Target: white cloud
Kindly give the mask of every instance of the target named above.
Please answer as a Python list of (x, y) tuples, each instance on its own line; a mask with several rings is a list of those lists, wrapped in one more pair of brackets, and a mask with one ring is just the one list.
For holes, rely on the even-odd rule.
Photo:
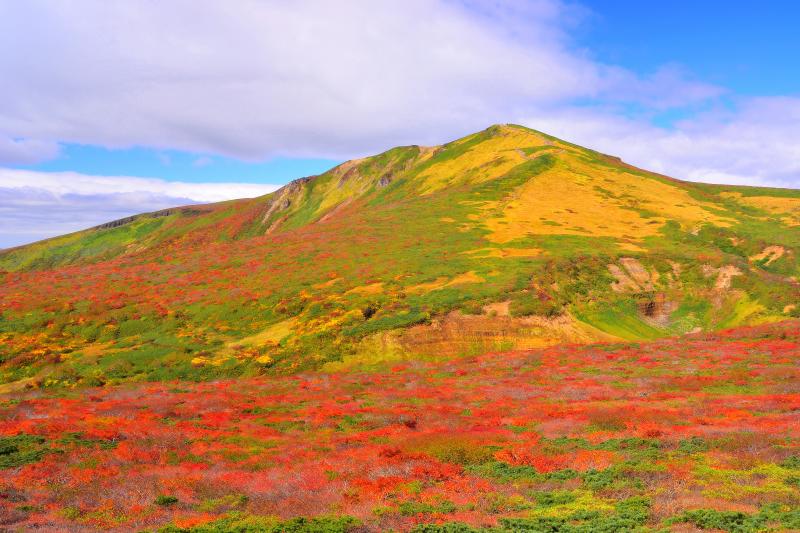
[(277, 189), (278, 185), (238, 183), (194, 183), (170, 182), (157, 179), (117, 176), (91, 176), (70, 172), (49, 173), (7, 169), (0, 169), (0, 247), (8, 247), (86, 228), (130, 215), (183, 205), (259, 196)]
[[(16, 138), (10, 135), (4, 135), (0, 131), (0, 162), (15, 164), (30, 164), (53, 158), (57, 156), (60, 150), (58, 143), (54, 142), (35, 139), (24, 139)], [(3, 93), (0, 88), (0, 95)]]
[(402, 2), (374, 0), (301, 0), (294, 2), (250, 0), (231, 2), (196, 0), (108, 2), (104, 0), (62, 1), (30, 0), (0, 4), (0, 48), (16, 52), (1, 55), (0, 130), (40, 142), (73, 142), (114, 147), (138, 145), (257, 159), (275, 155), (344, 158), (367, 154), (399, 144), (441, 142), (543, 107), (554, 108), (576, 99), (607, 98), (662, 105), (708, 98), (720, 90), (688, 79), (678, 68), (667, 67), (643, 79), (621, 68), (600, 64), (572, 45), (569, 32), (584, 16), (586, 10), (554, 0), (505, 1), (409, 0)]
[(148, 178), (121, 176), (99, 176), (87, 175), (74, 172), (42, 172), (12, 169), (0, 169), (0, 187), (14, 189), (40, 189), (57, 196), (74, 195), (137, 193), (188, 199), (195, 202), (214, 202), (237, 198), (255, 197), (275, 190), (280, 186), (272, 184), (238, 183), (191, 183)]
[(770, 97), (740, 100), (734, 108), (709, 111), (680, 122), (675, 130), (656, 127), (644, 120), (624, 118), (610, 111), (578, 109), (545, 112), (525, 118), (521, 122), (609, 154), (622, 156), (628, 162), (644, 168), (685, 180), (718, 183), (760, 185), (791, 188), (800, 188), (800, 145), (796, 141), (800, 136), (800, 98)]

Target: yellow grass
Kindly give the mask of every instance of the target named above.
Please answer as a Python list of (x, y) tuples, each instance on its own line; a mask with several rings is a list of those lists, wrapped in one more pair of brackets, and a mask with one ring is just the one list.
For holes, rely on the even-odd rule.
[(481, 283), (485, 281), (485, 279), (478, 275), (473, 270), (459, 275), (451, 279), (446, 277), (440, 277), (433, 281), (424, 283), (409, 287), (406, 290), (407, 293), (425, 293), (441, 289), (452, 286), (471, 283)]
[(463, 253), (470, 255), (476, 258), (488, 258), (492, 257), (497, 258), (537, 257), (544, 253), (542, 249), (534, 248), (483, 248), (475, 250), (471, 250)]
[(341, 281), (342, 279), (341, 277), (337, 277), (335, 278), (327, 280), (329, 281), (318, 283), (319, 284), (314, 284), (313, 287), (317, 289), (328, 288)]
[(232, 348), (238, 346), (250, 347), (263, 345), (269, 342), (277, 343), (292, 334), (297, 324), (297, 318), (293, 317), (270, 326), (261, 332), (251, 336), (227, 344), (227, 346)]
[[(631, 243), (656, 234), (668, 218), (676, 220), (686, 229), (706, 223), (729, 227), (733, 221), (710, 211), (715, 206), (693, 199), (684, 189), (658, 180), (590, 165), (576, 158), (563, 157), (556, 166), (530, 180), (521, 187), (515, 197), (507, 201), (485, 205), (482, 218), (491, 233), (489, 237), (493, 242), (504, 243), (529, 235), (544, 235), (557, 234), (611, 237), (623, 240), (623, 244), (630, 249)], [(658, 215), (646, 218), (635, 209), (643, 209)], [(597, 188), (608, 190), (613, 196), (609, 197)]]
[(7, 394), (24, 390), (30, 385), (32, 388), (37, 380), (37, 377), (31, 377), (29, 378), (25, 378), (17, 381), (1, 384), (0, 385), (0, 394)]
[[(544, 137), (531, 131), (510, 127), (501, 127), (495, 136), (478, 144), (459, 157), (434, 164), (419, 175), (421, 181), (420, 188), (423, 193), (431, 193), (458, 182), (481, 183), (504, 175), (513, 168), (528, 159), (518, 148), (540, 146), (548, 142)], [(470, 138), (460, 141), (468, 142)]]
[(346, 292), (345, 294), (351, 294), (372, 295), (381, 293), (383, 290), (383, 282), (378, 282), (367, 285), (356, 287)]
[(762, 196), (744, 197), (739, 192), (726, 192), (721, 195), (731, 198), (734, 198), (738, 203), (759, 209), (775, 215), (786, 215), (781, 219), (784, 224), (790, 226), (796, 226), (800, 225), (800, 198), (793, 198)]
[[(197, 365), (209, 365), (218, 366), (231, 359), (237, 357), (237, 353), (244, 348), (256, 348), (264, 346), (268, 344), (277, 344), (287, 337), (293, 334), (299, 322), (295, 316), (286, 320), (277, 323), (256, 334), (234, 341), (228, 342), (224, 348), (220, 350), (211, 357), (205, 357), (199, 356), (192, 359), (192, 364)], [(262, 364), (271, 364), (272, 358), (267, 355), (263, 355), (256, 358), (256, 361)]]

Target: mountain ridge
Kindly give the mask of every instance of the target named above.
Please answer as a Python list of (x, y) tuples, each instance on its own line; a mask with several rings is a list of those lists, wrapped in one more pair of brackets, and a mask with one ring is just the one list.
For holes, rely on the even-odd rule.
[(251, 200), (264, 200), (268, 207), (278, 202), (275, 198), (284, 198), (317, 179), (328, 174), (341, 175), (353, 170), (357, 165), (386, 155), (396, 151), (411, 150), (433, 153), (444, 150), (450, 145), (465, 141), (483, 133), (504, 128), (520, 128), (575, 148), (592, 153), (613, 163), (637, 172), (641, 172), (682, 185), (695, 185), (701, 187), (732, 189), (739, 192), (756, 191), (773, 195), (785, 193), (800, 197), (800, 191), (795, 189), (739, 185), (735, 186), (682, 180), (667, 175), (641, 169), (624, 161), (619, 157), (578, 146), (526, 127), (514, 124), (495, 124), (480, 132), (469, 135), (442, 145), (431, 146), (409, 145), (395, 147), (379, 154), (346, 161), (321, 174), (302, 177), (292, 180), (275, 191), (258, 197), (229, 200), (220, 202), (179, 206), (171, 207), (150, 212), (144, 212), (116, 219), (82, 230), (0, 250), (0, 256), (35, 245), (52, 241), (65, 237), (85, 232), (106, 229), (124, 225), (145, 218), (156, 218), (180, 212), (189, 215), (207, 213), (216, 206), (247, 202)]
[(497, 125), (437, 147), (404, 146), (339, 165), (324, 173), (296, 180), (267, 196), (146, 213), (0, 253), (5, 282), (0, 289), (0, 382), (42, 385), (175, 378), (208, 379), (216, 376), (381, 364), (388, 360), (423, 358), (564, 343), (643, 339), (785, 319), (796, 314), (798, 268), (800, 191), (689, 183), (638, 169), (618, 159), (518, 125)]

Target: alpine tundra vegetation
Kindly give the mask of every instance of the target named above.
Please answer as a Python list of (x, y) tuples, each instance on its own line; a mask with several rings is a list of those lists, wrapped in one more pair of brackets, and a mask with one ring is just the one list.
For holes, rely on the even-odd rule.
[(406, 146), (345, 163), (257, 198), (175, 208), (124, 218), (91, 229), (0, 252), (0, 522), (9, 531), (143, 530), (169, 532), (362, 532), (367, 531), (468, 532), (800, 531), (800, 274), (800, 191), (684, 182), (633, 167), (621, 160), (518, 125), (501, 124), (440, 146)]
[(175, 379), (200, 380), (382, 364), (384, 360), (427, 359), (557, 344), (646, 339), (777, 321), (799, 316), (800, 191), (687, 183), (634, 168), (615, 158), (516, 125), (498, 125), (442, 146), (394, 148), (376, 156), (347, 162), (321, 175), (300, 179), (265, 197), (172, 209), (131, 217), (77, 233), (1, 252), (0, 321), (0, 381), (5, 390)]

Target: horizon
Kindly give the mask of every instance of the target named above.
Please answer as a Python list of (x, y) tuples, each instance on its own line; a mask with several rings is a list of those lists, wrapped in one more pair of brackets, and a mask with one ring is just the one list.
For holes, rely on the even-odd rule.
[[(281, 189), (291, 182), (306, 178), (314, 178), (326, 173), (348, 161), (336, 163), (332, 166), (316, 174), (295, 177), (280, 185), (275, 185), (275, 189), (262, 194), (258, 194), (251, 196), (241, 196), (224, 200), (204, 202), (194, 201), (188, 198), (176, 198), (176, 200), (184, 200), (184, 203), (175, 204), (159, 209), (134, 213), (116, 219), (104, 220), (93, 226), (79, 229), (65, 234), (59, 234), (35, 241), (22, 243), (17, 245), (5, 247), (0, 246), (0, 251), (9, 250), (47, 241), (55, 238), (96, 228), (105, 224), (132, 217), (154, 213), (168, 209), (187, 207), (193, 205), (203, 205), (229, 201), (250, 199), (268, 195)], [(449, 140), (442, 144), (448, 144), (488, 129), (499, 126), (517, 126), (532, 130), (549, 136), (548, 133), (531, 127), (508, 123), (494, 123), (482, 129), (459, 138)], [(693, 183), (709, 185), (761, 188), (780, 190), (799, 190), (798, 188), (780, 187), (766, 187), (758, 185), (732, 185), (697, 181)], [(393, 146), (364, 157), (376, 157), (399, 146)], [(174, 182), (178, 184), (188, 186), (192, 184), (184, 182)], [(603, 154), (612, 157), (618, 157), (613, 154)], [(621, 162), (628, 163), (625, 159), (620, 158)], [(653, 172), (646, 168), (641, 170)], [(409, 146), (422, 146), (420, 145), (405, 145)], [(566, 138), (561, 140), (569, 142)], [(671, 176), (665, 176), (675, 179)]]

